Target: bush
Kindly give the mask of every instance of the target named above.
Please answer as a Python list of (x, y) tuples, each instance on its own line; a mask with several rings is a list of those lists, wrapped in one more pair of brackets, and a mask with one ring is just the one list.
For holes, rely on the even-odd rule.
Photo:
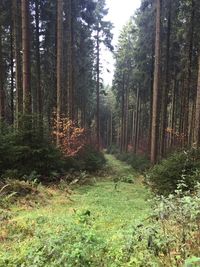
[(107, 149), (107, 153), (115, 155), (115, 154), (119, 153), (119, 148), (114, 144), (110, 145)]
[(156, 165), (147, 173), (146, 178), (147, 181), (151, 186), (154, 191), (159, 194), (167, 195), (174, 192), (177, 188), (177, 184), (183, 179), (187, 188), (185, 189), (193, 190), (194, 186), (198, 180), (200, 182), (200, 176), (199, 172), (200, 164), (200, 150), (192, 149), (188, 151), (176, 152), (166, 159), (162, 160), (159, 164)]
[[(55, 266), (81, 267), (100, 266), (101, 262), (103, 261), (106, 247), (104, 240), (87, 224), (88, 223), (84, 221), (77, 224), (70, 224), (69, 226), (65, 226), (64, 229), (60, 227), (61, 230), (52, 233), (47, 236), (46, 233), (40, 232), (37, 233), (35, 242), (31, 244), (22, 244), (22, 247), (18, 247), (18, 253), (14, 255), (9, 254), (9, 252), (0, 257), (0, 266), (35, 266), (42, 267), (46, 266), (57, 267)], [(26, 222), (26, 225), (30, 226), (30, 222)], [(30, 228), (26, 226), (28, 232)], [(33, 227), (31, 224), (31, 230)]]
[(117, 159), (124, 161), (131, 165), (135, 170), (142, 172), (146, 170), (150, 167), (150, 163), (147, 157), (143, 155), (137, 155), (133, 153), (124, 153), (120, 154), (117, 154)]
[(63, 173), (72, 169), (94, 171), (100, 169), (104, 165), (105, 161), (103, 154), (91, 146), (87, 145), (80, 146), (77, 154), (75, 155), (66, 156), (63, 152), (52, 143), (49, 137), (42, 129), (36, 126), (35, 128), (31, 125), (29, 121), (33, 121), (34, 117), (28, 116), (22, 119), (20, 130), (15, 131), (11, 128), (4, 126), (0, 129), (0, 175), (2, 179), (5, 178), (27, 180), (31, 181), (36, 179), (47, 182), (53, 181), (63, 174)]
[(102, 152), (101, 152), (97, 150), (92, 146), (88, 145), (85, 145), (79, 152), (77, 156), (75, 158), (77, 161), (80, 170), (94, 171), (98, 170), (102, 168), (106, 162), (105, 158)]
[(34, 129), (28, 130), (22, 129), (22, 130), (15, 132), (11, 130), (4, 134), (0, 134), (0, 174), (7, 178), (15, 178), (20, 179), (24, 176), (32, 178), (31, 173), (36, 173), (34, 179), (40, 176), (50, 176), (52, 172), (57, 171), (61, 171), (64, 165), (61, 152), (45, 137), (41, 134), (39, 130)]

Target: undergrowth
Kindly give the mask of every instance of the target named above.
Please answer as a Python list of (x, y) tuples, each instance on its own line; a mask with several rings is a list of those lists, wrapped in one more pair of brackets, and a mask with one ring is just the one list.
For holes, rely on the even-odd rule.
[[(184, 180), (179, 182), (175, 191), (171, 195), (154, 197), (142, 184), (142, 180), (136, 176), (131, 167), (122, 162), (115, 160), (113, 156), (107, 154), (108, 166), (110, 170), (109, 177), (105, 177), (103, 181), (99, 181), (98, 177), (94, 177), (94, 183), (74, 188), (72, 193), (65, 181), (51, 187), (45, 187), (37, 183), (6, 181), (12, 185), (1, 187), (1, 196), (4, 201), (0, 208), (0, 267), (7, 267), (21, 266), (28, 267), (32, 266), (37, 267), (58, 267), (62, 266), (73, 267), (133, 267), (159, 267), (163, 266), (170, 267), (187, 267), (200, 266), (200, 186), (197, 182), (193, 189), (192, 194)], [(13, 196), (14, 202), (5, 198), (15, 191), (19, 193)], [(85, 180), (87, 174), (82, 173)], [(129, 183), (130, 177), (133, 182)], [(27, 196), (31, 196), (28, 201)]]
[(196, 183), (200, 181), (200, 172), (199, 174), (200, 166), (200, 149), (189, 149), (191, 150), (186, 150), (174, 153), (154, 166), (151, 170), (147, 172), (146, 177), (146, 181), (151, 187), (156, 194), (167, 195), (174, 192), (177, 188), (178, 183), (179, 185), (180, 180), (184, 180), (186, 186), (185, 190), (189, 190), (192, 192)]

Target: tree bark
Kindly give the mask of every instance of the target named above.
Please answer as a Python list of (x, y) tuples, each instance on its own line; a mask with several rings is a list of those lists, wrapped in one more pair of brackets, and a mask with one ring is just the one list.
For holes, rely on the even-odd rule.
[(68, 62), (67, 67), (67, 89), (68, 99), (67, 103), (68, 107), (68, 116), (70, 120), (73, 120), (74, 113), (73, 110), (73, 35), (72, 30), (73, 32), (72, 17), (72, 0), (68, 0), (68, 10), (67, 15), (68, 15), (67, 19), (68, 23), (68, 31), (67, 50), (67, 58)]
[(195, 146), (198, 147), (199, 147), (200, 141), (200, 137), (199, 139), (200, 135), (200, 54), (199, 56), (199, 66), (198, 77), (197, 92), (196, 103), (196, 107), (195, 124), (195, 136), (194, 134), (195, 140)]
[(59, 145), (60, 132), (61, 114), (62, 99), (62, 95), (63, 67), (63, 0), (58, 0), (57, 3), (57, 113), (56, 111), (57, 115), (57, 141), (56, 139), (57, 145)]
[(96, 72), (97, 77), (96, 84), (96, 130), (97, 146), (98, 151), (100, 148), (100, 45), (99, 34), (99, 30), (97, 30), (97, 55)]
[(13, 7), (12, 5), (13, 13), (12, 11), (13, 19), (13, 24), (14, 30), (13, 28), (14, 34), (14, 48), (15, 68), (15, 76), (16, 96), (16, 128), (20, 127), (19, 126), (19, 114), (22, 113), (23, 109), (23, 94), (22, 77), (21, 58), (20, 52), (21, 50), (21, 34), (20, 27), (21, 25), (20, 20), (21, 12), (18, 0), (14, 0), (12, 1)]
[(22, 41), (23, 61), (23, 113), (26, 114), (31, 114), (31, 92), (30, 73), (30, 42), (29, 23), (29, 1), (27, 0), (21, 0), (22, 16)]
[(3, 72), (4, 74), (3, 67), (3, 63), (2, 46), (2, 27), (0, 24), (0, 119), (2, 122), (5, 118), (5, 98), (4, 85), (4, 81)]
[(156, 0), (156, 11), (157, 9), (156, 16), (156, 30), (155, 49), (155, 62), (154, 77), (153, 96), (153, 101), (152, 120), (152, 125), (151, 144), (151, 161), (154, 165), (155, 164), (157, 160), (157, 142), (158, 122), (158, 93), (159, 89), (160, 69), (160, 40), (161, 20), (161, 4), (160, 0)]
[(40, 51), (40, 32), (39, 21), (40, 17), (39, 12), (39, 0), (35, 0), (35, 14), (36, 32), (36, 68), (37, 82), (36, 97), (37, 109), (37, 113), (39, 116), (39, 121), (42, 122), (42, 100), (41, 83), (41, 71), (40, 64), (41, 66)]
[(162, 119), (161, 138), (161, 157), (163, 157), (166, 151), (166, 140), (165, 135), (166, 137), (167, 120), (167, 113), (168, 97), (168, 93), (170, 84), (169, 79), (169, 65), (170, 47), (171, 28), (171, 0), (169, 0), (168, 13), (168, 20), (167, 33), (166, 52), (166, 65), (165, 82), (163, 90), (162, 107)]
[(194, 41), (194, 33), (195, 15), (195, 0), (192, 0), (191, 14), (189, 32), (189, 37), (190, 35), (189, 41), (188, 60), (188, 64), (186, 76), (185, 87), (184, 113), (183, 132), (185, 136), (184, 140), (183, 145), (188, 145), (190, 140), (189, 133), (188, 135), (189, 123), (189, 113), (190, 97), (191, 85), (192, 67), (192, 57)]
[(125, 107), (125, 76), (123, 72), (122, 88), (122, 99), (121, 114), (121, 127), (120, 142), (120, 151), (121, 153), (124, 152), (124, 127), (125, 115), (124, 111)]
[(137, 89), (137, 93), (136, 108), (136, 112), (135, 125), (134, 130), (135, 128), (134, 135), (134, 146), (133, 148), (135, 155), (137, 151), (138, 137), (138, 129), (139, 113), (139, 97), (140, 99), (139, 94), (139, 85)]
[(14, 122), (14, 63), (13, 58), (14, 60), (13, 51), (13, 21), (11, 22), (10, 31), (10, 66), (11, 76), (10, 93), (10, 102), (11, 118), (11, 124), (15, 123)]

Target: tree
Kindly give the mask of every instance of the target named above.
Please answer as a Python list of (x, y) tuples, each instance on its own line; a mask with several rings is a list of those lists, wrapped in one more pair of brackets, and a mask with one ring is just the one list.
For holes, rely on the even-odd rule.
[(109, 21), (104, 21), (104, 17), (107, 15), (108, 11), (105, 7), (105, 0), (101, 0), (97, 2), (95, 13), (96, 17), (96, 21), (95, 23), (94, 30), (96, 33), (95, 37), (96, 43), (96, 136), (97, 148), (100, 149), (100, 91), (101, 87), (100, 80), (100, 51), (101, 43), (102, 43), (111, 50), (113, 49), (112, 44), (111, 46), (112, 35), (111, 33), (112, 25)]
[(57, 145), (59, 145), (59, 141), (60, 123), (61, 116), (62, 100), (62, 88), (63, 64), (63, 2), (62, 0), (58, 0), (57, 3), (57, 134)]
[(3, 63), (2, 46), (2, 26), (0, 21), (0, 120), (3, 120), (5, 117), (5, 97), (4, 86), (3, 67)]
[(199, 147), (200, 141), (200, 55), (199, 57), (199, 65), (198, 80), (197, 89), (196, 106), (196, 110), (195, 115), (196, 113), (195, 120), (195, 146), (198, 147)]
[(21, 12), (19, 1), (15, 0), (12, 1), (12, 6), (13, 11), (12, 13), (13, 19), (13, 23), (14, 43), (14, 49), (15, 69), (15, 77), (16, 97), (16, 124), (17, 128), (19, 125), (19, 121), (18, 116), (21, 112), (22, 114), (23, 106), (23, 95), (22, 78), (21, 59), (20, 53), (21, 49), (21, 44), (20, 40), (21, 32), (20, 26), (21, 26), (20, 20)]
[(151, 163), (155, 163), (157, 159), (157, 144), (158, 124), (158, 97), (160, 73), (160, 42), (161, 18), (161, 4), (160, 0), (156, 0), (156, 29), (155, 48), (155, 62), (154, 77), (153, 96), (153, 101), (152, 120), (152, 125), (151, 144)]
[(22, 63), (23, 67), (23, 113), (26, 114), (30, 114), (31, 112), (31, 92), (30, 73), (30, 46), (29, 19), (29, 1), (27, 0), (23, 0), (21, 1), (21, 5), (22, 11), (21, 9), (22, 15), (22, 41), (23, 61)]
[(35, 0), (35, 17), (36, 43), (36, 75), (37, 79), (36, 92), (36, 111), (39, 116), (40, 126), (41, 127), (43, 126), (41, 125), (42, 119), (42, 97), (41, 80), (41, 69), (40, 64), (41, 66), (40, 46), (40, 25), (39, 27), (40, 21), (40, 17), (39, 10), (40, 4), (39, 6), (40, 0)]

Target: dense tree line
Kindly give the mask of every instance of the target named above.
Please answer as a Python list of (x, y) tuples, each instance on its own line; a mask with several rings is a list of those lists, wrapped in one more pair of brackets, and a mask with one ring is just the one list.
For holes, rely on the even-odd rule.
[(161, 0), (143, 0), (140, 7), (122, 31), (119, 40), (117, 50), (115, 54), (116, 62), (116, 69), (113, 84), (113, 88), (117, 101), (118, 112), (115, 116), (117, 118), (116, 130), (113, 134), (120, 147), (121, 151), (127, 151), (131, 149), (138, 153), (145, 153), (151, 156), (151, 161), (154, 163), (169, 152), (176, 148), (190, 147), (199, 145), (199, 76), (199, 50), (200, 38), (199, 33), (200, 19), (200, 5), (199, 1), (193, 0), (159, 1)]
[(14, 128), (18, 130), (20, 117), (23, 114), (37, 114), (36, 125), (46, 129), (51, 127), (53, 112), (56, 113), (57, 130), (60, 131), (59, 121), (61, 117), (66, 117), (74, 122), (78, 125), (85, 128), (96, 128), (97, 143), (100, 147), (99, 126), (99, 100), (102, 89), (100, 75), (101, 77), (101, 43), (112, 49), (111, 42), (112, 36), (111, 31), (112, 25), (104, 19), (108, 11), (105, 7), (105, 0), (98, 1), (88, 0), (81, 1), (63, 0), (52, 1), (46, 0), (11, 0), (7, 1), (1, 1), (0, 7), (0, 116), (2, 121), (15, 126)]

